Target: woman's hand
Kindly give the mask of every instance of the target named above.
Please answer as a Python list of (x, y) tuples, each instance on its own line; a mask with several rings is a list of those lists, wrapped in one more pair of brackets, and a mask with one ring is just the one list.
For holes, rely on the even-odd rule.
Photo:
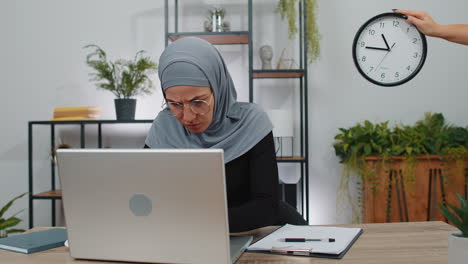
[(407, 22), (408, 22), (415, 25), (419, 30), (421, 32), (426, 35), (436, 37), (438, 37), (440, 31), (441, 25), (437, 24), (434, 20), (429, 14), (424, 11), (402, 10), (395, 10), (395, 12), (403, 14), (408, 16)]
[(415, 25), (423, 34), (434, 37), (442, 38), (449, 41), (461, 44), (468, 45), (468, 24), (459, 24), (441, 25), (435, 22), (435, 20), (428, 14), (424, 11), (402, 10), (392, 10), (395, 12), (403, 14), (408, 16), (407, 21), (410, 23)]

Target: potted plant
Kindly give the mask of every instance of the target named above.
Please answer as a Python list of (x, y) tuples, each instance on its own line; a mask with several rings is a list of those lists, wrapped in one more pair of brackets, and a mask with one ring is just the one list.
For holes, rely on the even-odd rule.
[(96, 71), (90, 74), (93, 78), (91, 80), (96, 82), (96, 87), (110, 91), (116, 95), (115, 104), (117, 120), (133, 120), (135, 117), (136, 99), (134, 97), (140, 94), (151, 94), (153, 86), (152, 82), (148, 75), (157, 69), (157, 64), (148, 57), (145, 57), (143, 50), (137, 52), (133, 60), (120, 59), (113, 62), (107, 59), (107, 55), (103, 49), (96, 45), (92, 44), (84, 47), (86, 49), (92, 49), (92, 52), (87, 55), (86, 60), (87, 65)]
[(457, 193), (458, 200), (460, 205), (459, 207), (447, 203), (447, 205), (441, 204), (439, 205), (439, 209), (441, 212), (447, 219), (449, 221), (461, 231), (460, 233), (454, 233), (449, 235), (448, 240), (448, 254), (449, 264), (460, 264), (465, 263), (468, 259), (468, 200), (463, 198), (460, 194)]
[(18, 215), (21, 211), (8, 218), (4, 219), (4, 215), (16, 200), (21, 198), (28, 193), (24, 193), (14, 198), (1, 208), (0, 213), (0, 238), (5, 237), (7, 237), (9, 234), (23, 232), (26, 230), (20, 229), (15, 229), (13, 228), (21, 222), (21, 219), (17, 218), (16, 215)]
[[(305, 25), (306, 33), (305, 37), (307, 44), (307, 51), (309, 62), (310, 64), (314, 61), (319, 57), (320, 53), (320, 39), (321, 37), (316, 20), (317, 0), (298, 0), (300, 1), (304, 1), (306, 8), (305, 12), (307, 19), (307, 24)], [(296, 17), (297, 13), (296, 0), (279, 0), (277, 4), (276, 12), (280, 13), (283, 20), (286, 17), (288, 21), (289, 36), (290, 40), (294, 38), (298, 31), (296, 24)]]
[[(436, 201), (441, 196), (448, 201), (456, 201), (455, 191), (461, 191), (464, 185), (464, 171), (468, 166), (468, 129), (447, 124), (444, 117), (441, 113), (426, 113), (425, 118), (412, 125), (400, 125), (390, 128), (387, 121), (375, 124), (367, 120), (349, 128), (340, 128), (340, 132), (335, 137), (334, 149), (344, 166), (343, 174), (338, 195), (350, 195), (347, 191), (351, 176), (358, 175), (361, 184), (357, 201), (351, 204), (354, 222), (380, 222), (403, 221), (420, 221), (436, 219), (443, 219), (436, 209)], [(343, 197), (338, 201), (344, 201)]]

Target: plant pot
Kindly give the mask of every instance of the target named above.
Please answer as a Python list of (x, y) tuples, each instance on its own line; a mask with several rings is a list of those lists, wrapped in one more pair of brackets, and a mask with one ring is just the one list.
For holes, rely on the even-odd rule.
[(467, 263), (468, 255), (468, 237), (462, 237), (462, 233), (453, 233), (448, 236), (448, 264), (463, 264)]
[(119, 120), (133, 120), (135, 119), (136, 99), (116, 99), (114, 100), (115, 104), (116, 114), (116, 119)]
[[(368, 181), (363, 184), (363, 196), (362, 221), (365, 223), (374, 223), (416, 221), (447, 221), (438, 209), (438, 205), (447, 202), (451, 204), (457, 204), (458, 200), (456, 194), (457, 193), (463, 194), (468, 180), (465, 176), (465, 168), (468, 168), (468, 159), (457, 161), (454, 157), (435, 155), (422, 155), (416, 157), (416, 162), (413, 169), (414, 178), (410, 178), (402, 156), (392, 157), (392, 161), (388, 161), (383, 167), (381, 157), (367, 157), (366, 160), (368, 168), (366, 169), (373, 171), (376, 177), (374, 181)], [(457, 162), (461, 162), (462, 168), (457, 165)]]

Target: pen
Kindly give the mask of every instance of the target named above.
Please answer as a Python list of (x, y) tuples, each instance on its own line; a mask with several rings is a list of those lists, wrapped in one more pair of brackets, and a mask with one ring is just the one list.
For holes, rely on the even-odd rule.
[(313, 241), (330, 242), (335, 242), (335, 239), (333, 238), (285, 238), (281, 241), (286, 242), (306, 242)]

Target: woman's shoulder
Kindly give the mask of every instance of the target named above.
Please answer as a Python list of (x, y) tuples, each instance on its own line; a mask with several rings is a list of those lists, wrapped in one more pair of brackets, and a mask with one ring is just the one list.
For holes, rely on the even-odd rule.
[(266, 116), (266, 113), (262, 106), (259, 105), (255, 103), (241, 102), (239, 104), (239, 108), (240, 108), (242, 113), (243, 113), (246, 115), (265, 116)]
[(231, 109), (228, 115), (229, 118), (231, 118), (239, 120), (247, 118), (248, 119), (253, 119), (262, 118), (262, 119), (266, 117), (266, 113), (260, 105), (254, 103), (242, 102), (236, 102)]
[(241, 109), (250, 109), (260, 111), (264, 111), (262, 107), (259, 105), (255, 103), (245, 102), (239, 102), (237, 103)]

